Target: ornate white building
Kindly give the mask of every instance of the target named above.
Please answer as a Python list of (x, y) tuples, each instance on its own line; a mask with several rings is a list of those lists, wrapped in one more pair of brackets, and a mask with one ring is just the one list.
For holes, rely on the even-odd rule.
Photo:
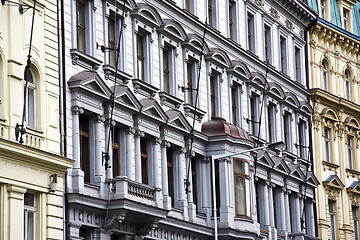
[[(214, 224), (210, 156), (218, 154), (243, 151), (268, 142), (285, 141), (286, 151), (263, 151), (220, 160), (215, 162), (215, 176), (218, 234), (220, 239), (311, 239), (315, 238), (314, 190), (318, 183), (313, 174), (308, 150), (311, 109), (308, 98), (306, 67), (306, 27), (316, 16), (304, 2), (296, 0), (268, 1), (167, 0), (133, 1), (100, 1), (64, 0), (63, 36), (64, 44), (64, 71), (62, 75), (66, 84), (64, 124), (67, 156), (75, 161), (73, 167), (67, 174), (67, 234), (70, 239), (214, 239)], [(115, 50), (120, 35), (118, 70), (117, 72)], [(189, 191), (185, 191), (185, 179), (190, 181)], [(189, 134), (194, 125), (194, 138)], [(116, 100), (113, 109), (111, 102), (112, 97)], [(300, 218), (305, 222), (302, 229)], [(104, 157), (108, 151), (111, 158)], [(199, 90), (198, 98), (195, 89)]]

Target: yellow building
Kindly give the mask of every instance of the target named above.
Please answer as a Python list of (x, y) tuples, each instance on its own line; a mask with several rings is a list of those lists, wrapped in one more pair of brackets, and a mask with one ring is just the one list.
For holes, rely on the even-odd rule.
[(313, 141), (315, 173), (321, 184), (317, 189), (317, 206), (319, 235), (323, 240), (332, 239), (359, 239), (359, 223), (358, 219), (360, 215), (359, 209), (360, 201), (360, 164), (358, 160), (360, 156), (359, 142), (360, 138), (360, 111), (359, 84), (360, 74), (359, 55), (360, 39), (359, 35), (359, 2), (352, 0), (314, 0), (308, 2), (319, 14), (319, 18), (316, 24), (310, 30), (310, 51), (311, 99), (314, 110), (313, 129)]
[[(59, 89), (57, 11), (56, 2), (42, 0), (36, 3), (34, 19), (34, 34), (32, 44), (30, 71), (27, 78), (28, 84), (26, 97), (24, 97), (24, 71), (27, 61), (30, 40), (33, 8), (27, 8), (34, 5), (32, 1), (21, 1), (23, 10), (21, 14), (18, 7), (13, 3), (2, 0), (0, 6), (0, 239), (5, 240), (34, 239), (63, 239), (63, 217), (64, 174), (65, 170), (72, 165), (72, 161), (60, 156), (59, 111)], [(27, 131), (23, 136), (23, 145), (16, 140), (15, 131), (16, 124), (20, 125), (23, 121)]]

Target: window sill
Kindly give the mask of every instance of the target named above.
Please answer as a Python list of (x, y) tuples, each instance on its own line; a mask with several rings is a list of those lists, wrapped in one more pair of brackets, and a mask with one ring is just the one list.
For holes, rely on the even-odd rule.
[(183, 102), (184, 101), (166, 92), (159, 92), (160, 101), (161, 105), (164, 105), (173, 109), (179, 109), (181, 105)]
[(336, 173), (338, 168), (341, 166), (335, 164), (324, 161), (322, 161), (323, 167), (324, 172), (326, 170), (334, 171)]
[(117, 73), (116, 70), (113, 66), (109, 65), (103, 65), (103, 69), (105, 74), (105, 78), (106, 80), (110, 80), (115, 81), (115, 75), (117, 80), (121, 80), (124, 85), (127, 85), (130, 80), (132, 77), (132, 76), (118, 69)]
[(200, 124), (202, 120), (206, 113), (206, 112), (198, 108), (195, 111), (195, 107), (193, 105), (186, 103), (187, 104), (183, 104), (184, 109), (185, 113), (185, 116), (193, 118), (195, 118)]
[(71, 56), (73, 65), (78, 65), (83, 67), (89, 70), (97, 70), (102, 63), (103, 62), (77, 49), (70, 49)]
[(159, 89), (155, 87), (150, 84), (143, 81), (139, 79), (134, 79), (132, 80), (134, 88), (134, 92), (137, 93), (144, 95), (146, 97), (151, 98), (155, 97), (156, 93), (160, 90)]
[(356, 178), (360, 178), (360, 172), (352, 169), (346, 168), (345, 170), (347, 178), (351, 177)]

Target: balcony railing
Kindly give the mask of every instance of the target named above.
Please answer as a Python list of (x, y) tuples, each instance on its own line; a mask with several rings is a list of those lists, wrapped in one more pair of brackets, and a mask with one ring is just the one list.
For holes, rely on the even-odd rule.
[(128, 193), (133, 196), (149, 200), (154, 201), (154, 195), (155, 189), (149, 186), (135, 182), (129, 181), (128, 184)]

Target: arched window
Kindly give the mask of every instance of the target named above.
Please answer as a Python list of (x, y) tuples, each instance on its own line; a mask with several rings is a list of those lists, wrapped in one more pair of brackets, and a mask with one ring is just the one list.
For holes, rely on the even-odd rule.
[(35, 78), (33, 73), (30, 69), (28, 70), (26, 79), (28, 83), (27, 85), (27, 89), (25, 89), (26, 93), (26, 118), (27, 126), (32, 129), (36, 129), (36, 83)]
[(328, 65), (326, 61), (327, 60), (322, 60), (321, 69), (322, 81), (323, 85), (323, 89), (326, 91), (328, 91)]
[(350, 77), (350, 72), (347, 68), (345, 71), (344, 77), (345, 85), (345, 98), (348, 100), (350, 100), (351, 96), (351, 92)]

